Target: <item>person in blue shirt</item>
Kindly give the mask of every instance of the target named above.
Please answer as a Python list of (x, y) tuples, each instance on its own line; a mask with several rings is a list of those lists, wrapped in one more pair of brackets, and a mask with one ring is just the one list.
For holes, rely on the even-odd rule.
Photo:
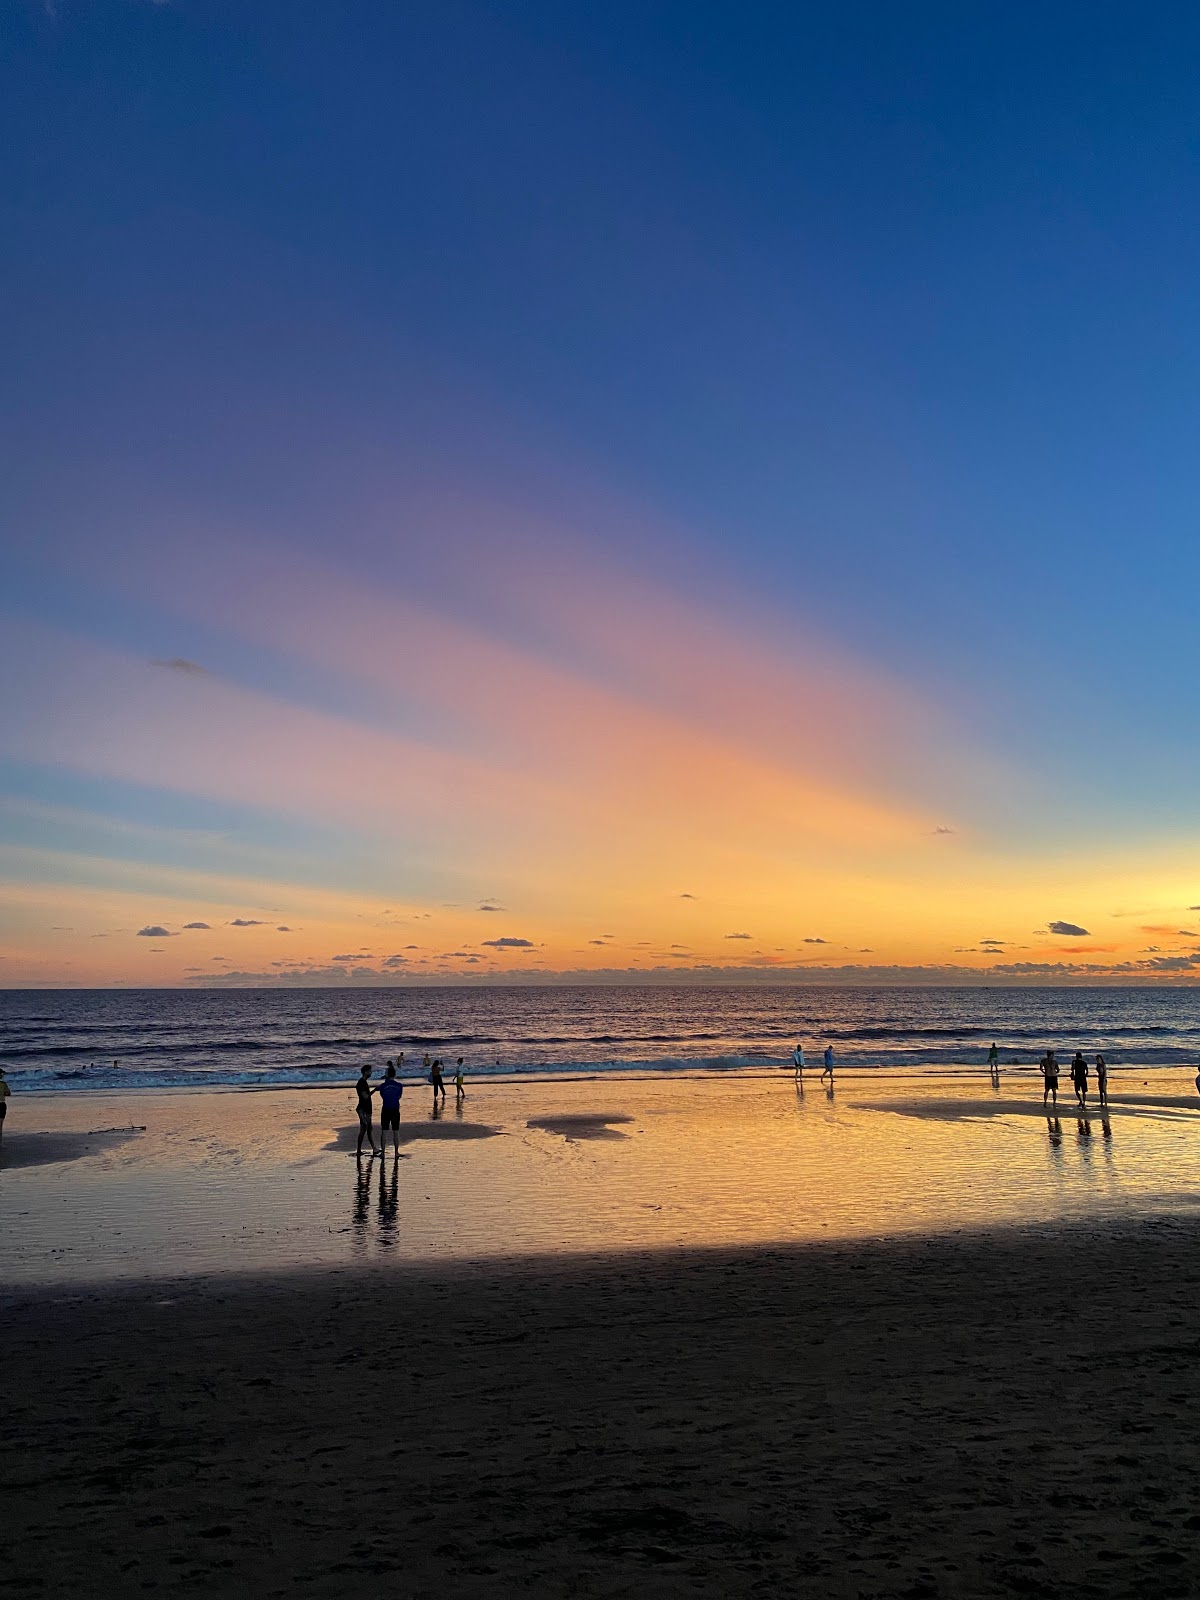
[(395, 1065), (389, 1062), (384, 1080), (377, 1090), (381, 1106), (380, 1139), (380, 1155), (386, 1149), (386, 1135), (390, 1128), (393, 1134), (394, 1155), (398, 1159), (399, 1149), (400, 1104), (403, 1093), (403, 1086), (397, 1077)]
[(828, 1045), (824, 1052), (824, 1067), (821, 1076), (822, 1080), (828, 1078), (830, 1088), (832, 1089), (834, 1080), (834, 1053), (832, 1045)]

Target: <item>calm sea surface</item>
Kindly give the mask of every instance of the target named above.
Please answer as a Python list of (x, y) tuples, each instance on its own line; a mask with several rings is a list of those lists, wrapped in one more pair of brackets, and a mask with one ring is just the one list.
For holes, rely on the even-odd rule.
[(316, 1083), (340, 1080), (357, 1065), (406, 1051), (406, 1067), (419, 1074), (422, 1053), (465, 1059), (470, 1075), (646, 1069), (666, 1071), (784, 1066), (798, 1037), (814, 1059), (831, 1042), (843, 1069), (979, 1070), (994, 1038), (1005, 1066), (1031, 1067), (1045, 1049), (1103, 1051), (1113, 1065), (1175, 1066), (1200, 1060), (1200, 991), (1192, 989), (876, 989), (757, 987), (596, 987), (186, 991), (0, 991), (0, 1056), (15, 1087), (62, 1090)]

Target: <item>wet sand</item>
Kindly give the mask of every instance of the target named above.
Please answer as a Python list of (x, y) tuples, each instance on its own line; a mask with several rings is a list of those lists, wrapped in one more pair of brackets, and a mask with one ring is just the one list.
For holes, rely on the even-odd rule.
[(399, 1160), (356, 1164), (352, 1089), (15, 1097), (0, 1152), (0, 1285), (78, 1284), (146, 1277), (276, 1273), (306, 1267), (552, 1256), (871, 1238), (1051, 1222), (1072, 1227), (1200, 1206), (1200, 1106), (1184, 1072), (1115, 1089), (1109, 1112), (1042, 1111), (1039, 1082), (1011, 1079), (995, 1091), (982, 1081), (849, 1079), (831, 1096), (811, 1081), (800, 1095), (789, 1074), (471, 1084), (466, 1104), (433, 1114), (428, 1091), (405, 1095)]
[(1200, 1593), (1195, 1309), (1200, 1282), (1200, 1230), (1188, 1219), (1099, 1227), (1082, 1223), (938, 1238), (494, 1263), (327, 1268), (266, 1280), (249, 1277), (31, 1292), (4, 1310), (6, 1414), (3, 1496), (8, 1593), (23, 1595), (454, 1596), (796, 1595), (809, 1597), (1190, 1596)]

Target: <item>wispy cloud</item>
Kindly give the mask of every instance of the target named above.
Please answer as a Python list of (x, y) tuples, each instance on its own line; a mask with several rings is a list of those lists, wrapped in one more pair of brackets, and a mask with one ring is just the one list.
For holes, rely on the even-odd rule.
[(154, 660), (150, 663), (155, 667), (190, 676), (209, 676), (208, 669), (193, 661), (180, 657)]

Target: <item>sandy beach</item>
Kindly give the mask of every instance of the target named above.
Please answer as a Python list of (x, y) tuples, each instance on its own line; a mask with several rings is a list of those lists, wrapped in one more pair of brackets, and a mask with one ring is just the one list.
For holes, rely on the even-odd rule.
[(719, 1081), (488, 1085), (459, 1120), (410, 1101), (400, 1160), (357, 1164), (348, 1150), (347, 1094), (147, 1094), (124, 1101), (25, 1100), (5, 1133), (4, 1343), (9, 1431), (2, 1486), (13, 1593), (352, 1595), (663, 1594), (1186, 1596), (1200, 1592), (1192, 1326), (1200, 1273), (1196, 1113), (1181, 1081), (1125, 1086), (1107, 1118), (1044, 1117), (1032, 1087), (862, 1082), (800, 1097), (783, 1075)]

